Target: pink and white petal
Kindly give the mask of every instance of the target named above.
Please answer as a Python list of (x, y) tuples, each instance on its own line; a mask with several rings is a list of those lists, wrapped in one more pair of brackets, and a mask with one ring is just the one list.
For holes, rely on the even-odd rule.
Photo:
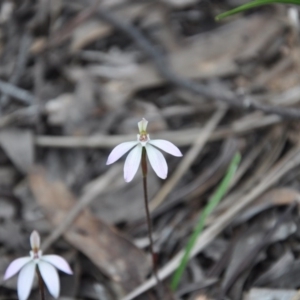
[(132, 141), (130, 142), (125, 142), (120, 144), (113, 149), (109, 156), (107, 160), (106, 165), (109, 165), (115, 162), (127, 152), (136, 145), (138, 144), (138, 141)]
[(164, 140), (156, 139), (158, 140), (150, 140), (149, 143), (162, 150), (172, 155), (177, 157), (181, 157), (182, 155), (181, 151), (172, 143), (168, 141)]
[(165, 179), (167, 176), (168, 171), (168, 167), (165, 159), (162, 153), (150, 144), (148, 143), (146, 146), (147, 155), (150, 163), (151, 165), (158, 177)]
[(40, 259), (43, 261), (45, 261), (51, 264), (57, 268), (58, 269), (68, 274), (72, 275), (73, 273), (68, 263), (65, 259), (60, 256), (56, 255), (45, 255)]
[(30, 237), (30, 241), (31, 247), (33, 249), (39, 249), (40, 247), (40, 238), (39, 233), (35, 230), (31, 233)]
[(21, 269), (23, 267), (32, 260), (31, 257), (21, 257), (23, 258), (14, 259), (16, 260), (12, 261), (6, 270), (4, 277), (4, 280), (6, 280), (11, 277), (18, 273)]
[(31, 261), (31, 262), (24, 266), (19, 273), (18, 282), (17, 287), (18, 285), (18, 296), (19, 300), (27, 300), (31, 290), (34, 278), (35, 273), (36, 265), (34, 261)]
[(60, 288), (60, 284), (57, 270), (56, 269), (53, 265), (45, 261), (41, 260), (38, 263), (39, 270), (43, 279), (43, 280), (46, 285), (48, 289), (50, 294), (55, 298), (59, 298)]
[(142, 148), (141, 144), (138, 144), (135, 148), (131, 150), (126, 159), (124, 166), (124, 178), (126, 182), (130, 182), (132, 180), (136, 173), (139, 167), (141, 160)]

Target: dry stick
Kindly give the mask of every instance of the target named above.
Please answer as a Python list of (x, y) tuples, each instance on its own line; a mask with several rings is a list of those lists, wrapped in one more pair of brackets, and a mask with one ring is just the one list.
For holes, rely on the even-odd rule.
[(120, 165), (116, 165), (111, 168), (102, 176), (102, 180), (99, 180), (97, 185), (88, 193), (79, 200), (77, 204), (73, 207), (60, 225), (56, 227), (52, 233), (44, 241), (41, 247), (42, 250), (44, 251), (49, 248), (51, 244), (57, 240), (68, 228), (72, 224), (75, 219), (82, 211), (85, 207), (91, 203), (91, 201), (95, 199), (99, 194), (104, 192), (112, 181), (114, 180), (116, 176), (120, 171)]
[(122, 31), (134, 41), (149, 57), (152, 60), (161, 76), (165, 78), (167, 81), (176, 86), (205, 97), (209, 99), (213, 99), (224, 103), (224, 102), (231, 106), (245, 110), (259, 110), (269, 114), (275, 114), (287, 119), (300, 119), (300, 109), (279, 107), (262, 104), (249, 97), (239, 97), (228, 91), (214, 90), (203, 84), (200, 84), (194, 81), (178, 76), (169, 66), (167, 61), (162, 53), (154, 46), (147, 39), (136, 27), (129, 23), (121, 20), (111, 13), (102, 8), (98, 10), (98, 15), (105, 21)]
[(13, 97), (20, 101), (22, 104), (29, 105), (33, 103), (34, 103), (35, 99), (34, 95), (29, 92), (10, 83), (0, 80), (0, 91), (5, 94)]
[[(85, 137), (77, 137), (65, 136), (61, 137), (49, 136), (37, 136), (35, 140), (35, 145), (42, 147), (76, 148), (111, 148), (121, 143), (131, 139), (133, 135), (115, 135), (113, 136), (103, 135)], [(242, 128), (236, 127), (225, 129), (220, 129), (212, 132), (207, 141), (214, 141), (229, 137), (233, 135), (242, 135), (255, 129), (264, 128), (281, 122), (281, 119), (277, 116), (267, 116), (261, 119), (254, 124), (250, 124)], [(162, 132), (158, 134), (153, 133), (150, 137), (157, 139), (166, 139), (172, 142), (178, 146), (188, 146), (195, 141), (203, 129), (201, 128), (194, 128), (192, 129)], [(1, 117), (0, 119), (0, 129), (1, 127)]]
[[(11, 87), (17, 85), (20, 79), (20, 78), (23, 74), (25, 69), (29, 51), (29, 47), (31, 43), (31, 38), (28, 34), (24, 34), (21, 39), (18, 56), (17, 57), (15, 68), (11, 77), (8, 84), (11, 84)], [(3, 92), (1, 97), (0, 98), (0, 105), (4, 106), (8, 103), (10, 96), (10, 95)], [(30, 104), (34, 96), (30, 97), (29, 98), (30, 94), (27, 94), (25, 100), (21, 98), (21, 102), (29, 100), (29, 103), (24, 103), (26, 104)], [(11, 90), (15, 90), (13, 91), (16, 95), (16, 91), (15, 89), (9, 89)], [(20, 95), (19, 91), (18, 90), (17, 95)], [(8, 90), (6, 85), (6, 91), (10, 91)], [(21, 94), (21, 95), (25, 96), (22, 93)], [(4, 89), (5, 91), (5, 86)]]
[[(229, 225), (232, 220), (244, 209), (256, 199), (260, 195), (273, 185), (289, 171), (300, 165), (300, 146), (298, 145), (287, 154), (284, 158), (279, 161), (257, 186), (254, 187), (248, 194), (243, 197), (233, 206), (216, 219), (214, 223), (204, 231), (199, 237), (189, 258), (193, 257), (206, 247), (210, 243), (211, 243), (216, 236), (222, 232), (225, 227)], [(182, 250), (159, 271), (159, 276), (162, 280), (174, 272), (178, 266), (185, 251)], [(155, 285), (155, 278), (151, 278), (148, 280), (122, 299), (123, 300), (131, 300), (149, 289)]]
[(220, 108), (212, 117), (207, 123), (206, 125), (195, 140), (191, 148), (181, 161), (173, 175), (168, 180), (159, 191), (150, 204), (150, 211), (152, 211), (160, 205), (166, 197), (172, 190), (174, 187), (190, 167), (197, 157), (202, 150), (204, 146), (208, 141), (209, 137), (220, 121), (226, 112), (226, 108)]

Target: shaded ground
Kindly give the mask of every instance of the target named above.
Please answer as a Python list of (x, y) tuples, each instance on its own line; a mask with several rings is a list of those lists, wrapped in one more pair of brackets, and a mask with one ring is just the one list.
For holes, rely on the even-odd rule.
[[(143, 202), (142, 183), (140, 174), (129, 184), (124, 182), (122, 171), (124, 159), (109, 168), (105, 163), (109, 152), (118, 143), (134, 139), (137, 133), (137, 123), (144, 116), (149, 122), (148, 130), (152, 137), (168, 139), (179, 147), (184, 155), (182, 159), (167, 156), (169, 175), (166, 181), (159, 180), (151, 170), (148, 179), (155, 244), (159, 268), (167, 291), (171, 276), (178, 264), (180, 251), (184, 248), (202, 209), (224, 175), (233, 155), (240, 150), (242, 160), (229, 192), (208, 220), (205, 231), (199, 238), (179, 288), (174, 294), (166, 293), (165, 299), (297, 299), (300, 277), (298, 210), (300, 149), (299, 144), (300, 93), (299, 76), (300, 59), (299, 28), (291, 19), (291, 7), (278, 5), (264, 7), (216, 24), (214, 16), (246, 1), (197, 1), (169, 0), (153, 1), (105, 0), (101, 1), (75, 0), (2, 1), (0, 8), (0, 234), (0, 271), (2, 275), (12, 258), (28, 255), (29, 235), (35, 229), (41, 233), (44, 251), (63, 255), (72, 266), (75, 276), (61, 276), (61, 299), (130, 299), (136, 294), (138, 299), (158, 299), (151, 277), (151, 262)], [(16, 299), (16, 278), (5, 282), (1, 281), (0, 299)], [(36, 283), (30, 299), (39, 299)]]

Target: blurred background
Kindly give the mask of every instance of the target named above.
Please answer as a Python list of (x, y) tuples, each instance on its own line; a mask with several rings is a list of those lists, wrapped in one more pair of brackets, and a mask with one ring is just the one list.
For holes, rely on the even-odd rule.
[[(137, 124), (144, 116), (149, 122), (148, 131), (151, 138), (167, 139), (179, 147), (183, 154), (182, 159), (165, 154), (169, 169), (168, 178), (163, 182), (149, 167), (148, 184), (157, 265), (164, 277), (165, 299), (230, 299), (235, 300), (300, 299), (297, 290), (300, 286), (300, 225), (297, 204), (300, 198), (300, 150), (299, 146), (300, 86), (299, 7), (278, 4), (259, 7), (217, 22), (214, 16), (247, 2), (243, 0), (29, 0), (14, 1), (0, 0), (0, 278), (13, 259), (27, 255), (30, 249), (29, 236), (34, 229), (40, 232), (45, 253), (56, 253), (66, 258), (74, 270), (74, 276), (61, 275), (61, 300), (78, 299), (160, 299), (151, 279), (152, 269), (140, 171), (131, 183), (125, 183), (123, 177), (124, 158), (111, 166), (106, 166), (107, 155), (118, 143), (135, 140), (138, 131)], [(191, 258), (175, 291), (169, 289), (171, 276), (178, 267), (178, 253), (184, 249), (201, 213), (226, 173), (231, 160), (238, 151), (242, 159), (223, 199), (206, 220), (204, 232), (199, 236)], [(0, 299), (17, 299), (16, 288), (17, 276), (6, 282), (0, 279)], [(29, 299), (39, 299), (36, 283)]]

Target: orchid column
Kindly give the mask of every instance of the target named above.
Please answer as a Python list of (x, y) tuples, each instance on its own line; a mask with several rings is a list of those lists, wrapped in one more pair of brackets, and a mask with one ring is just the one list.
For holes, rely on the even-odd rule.
[(156, 148), (158, 148), (170, 154), (179, 157), (183, 155), (176, 146), (170, 142), (165, 140), (151, 140), (149, 135), (147, 132), (147, 127), (148, 121), (143, 118), (138, 124), (139, 131), (136, 141), (126, 142), (122, 143), (114, 148), (110, 154), (107, 161), (107, 165), (114, 163), (127, 152), (131, 150), (126, 158), (124, 166), (124, 178), (126, 182), (130, 182), (135, 175), (140, 165), (142, 170), (145, 206), (147, 219), (151, 253), (152, 257), (154, 275), (156, 278), (157, 282), (159, 282), (153, 248), (152, 229), (148, 203), (147, 180), (147, 157), (153, 169), (159, 178), (166, 179), (168, 172), (168, 167), (165, 159), (162, 153)]

